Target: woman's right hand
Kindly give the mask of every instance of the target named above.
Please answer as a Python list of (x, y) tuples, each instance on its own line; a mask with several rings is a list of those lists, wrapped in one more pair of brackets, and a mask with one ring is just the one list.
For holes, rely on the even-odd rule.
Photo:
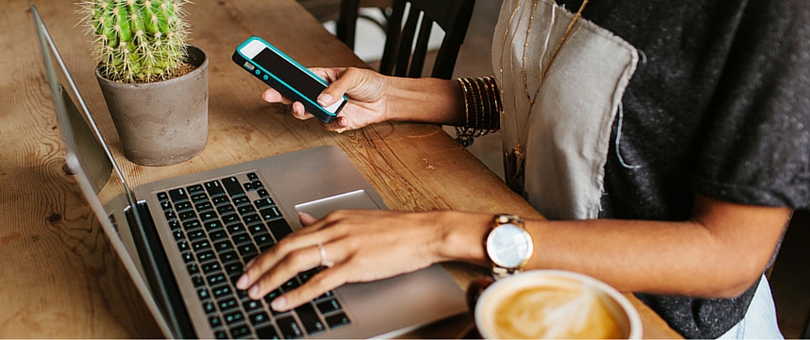
[[(345, 95), (350, 99), (338, 114), (337, 119), (330, 124), (320, 123), (328, 130), (340, 133), (344, 131), (358, 129), (374, 123), (382, 122), (388, 119), (388, 109), (387, 96), (383, 95), (387, 86), (387, 77), (371, 70), (351, 67), (347, 68), (311, 68), (310, 70), (325, 79), (329, 84), (317, 99), (319, 105), (326, 107), (335, 103), (337, 99)], [(263, 98), (266, 102), (292, 104), (292, 114), (295, 118), (303, 120), (314, 117), (306, 111), (303, 104), (299, 102), (293, 102), (283, 96), (271, 87), (263, 93)]]

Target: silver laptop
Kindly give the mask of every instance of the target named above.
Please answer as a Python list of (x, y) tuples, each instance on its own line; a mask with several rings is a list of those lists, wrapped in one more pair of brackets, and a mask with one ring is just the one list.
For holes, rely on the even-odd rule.
[(350, 208), (385, 209), (382, 198), (338, 148), (330, 146), (319, 147), (142, 185), (131, 190), (88, 110), (35, 7), (31, 5), (46, 72), (56, 108), (57, 121), (68, 149), (66, 159), (84, 195), (99, 219), (101, 226), (149, 307), (166, 337), (232, 338), (359, 338), (393, 336), (422, 325), (464, 312), (466, 308), (463, 292), (441, 266), (435, 265), (420, 271), (377, 282), (343, 285), (288, 313), (277, 313), (268, 307), (271, 299), (302, 284), (318, 272), (318, 268), (301, 273), (264, 299), (253, 301), (233, 284), (242, 273), (245, 263), (300, 227), (298, 211), (321, 217), (333, 210)]

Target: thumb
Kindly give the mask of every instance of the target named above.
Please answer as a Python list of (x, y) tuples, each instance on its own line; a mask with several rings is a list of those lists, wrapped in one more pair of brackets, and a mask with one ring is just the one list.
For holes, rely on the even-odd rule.
[(318, 221), (318, 219), (309, 214), (308, 214), (304, 212), (299, 212), (299, 219), (303, 226), (308, 226), (313, 224)]
[(352, 68), (347, 68), (335, 78), (335, 80), (328, 84), (328, 85), (319, 96), (317, 100), (320, 105), (325, 107), (334, 104), (337, 100), (348, 92), (362, 84), (364, 80), (363, 72), (357, 72), (357, 70)]

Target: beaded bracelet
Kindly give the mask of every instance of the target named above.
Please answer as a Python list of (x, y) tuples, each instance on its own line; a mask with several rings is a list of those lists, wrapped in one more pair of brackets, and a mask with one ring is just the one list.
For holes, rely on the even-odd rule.
[(501, 102), (500, 93), (494, 77), (488, 76), (489, 77), (466, 78), (457, 78), (463, 93), (465, 109), (465, 122), (464, 126), (456, 126), (456, 140), (465, 147), (471, 146), (476, 138), (499, 130), (501, 109)]

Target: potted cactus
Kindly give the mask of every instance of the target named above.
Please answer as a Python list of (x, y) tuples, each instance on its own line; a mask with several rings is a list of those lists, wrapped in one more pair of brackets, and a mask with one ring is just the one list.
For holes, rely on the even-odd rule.
[(204, 52), (198, 48), (188, 45), (189, 25), (184, 19), (187, 0), (83, 0), (79, 4), (82, 20), (88, 32), (94, 39), (91, 53), (98, 63), (95, 73), (122, 144), (125, 156), (136, 163), (144, 165), (169, 165), (190, 159), (204, 149), (207, 139), (208, 84), (207, 58)]

